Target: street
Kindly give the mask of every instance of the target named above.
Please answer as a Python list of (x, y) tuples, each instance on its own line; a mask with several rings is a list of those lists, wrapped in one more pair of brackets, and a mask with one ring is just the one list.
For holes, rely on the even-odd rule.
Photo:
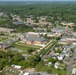
[(66, 75), (70, 75), (70, 73), (72, 70), (72, 66), (74, 62), (74, 58), (76, 57), (76, 51), (75, 51), (72, 58), (70, 60), (69, 64), (67, 66), (67, 70)]

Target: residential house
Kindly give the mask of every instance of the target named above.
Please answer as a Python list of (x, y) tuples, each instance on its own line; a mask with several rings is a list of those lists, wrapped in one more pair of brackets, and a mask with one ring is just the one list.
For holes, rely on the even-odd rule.
[(74, 23), (62, 22), (61, 21), (61, 25), (68, 27), (73, 27), (74, 25)]
[(67, 30), (65, 28), (61, 27), (55, 27), (57, 28), (52, 28), (51, 31), (54, 32), (59, 33), (63, 33)]
[(11, 15), (13, 18), (13, 20), (21, 21), (21, 20), (20, 16), (15, 15)]
[(0, 32), (6, 32), (11, 33), (15, 31), (15, 29), (12, 29), (0, 27)]
[(29, 23), (34, 24), (35, 22), (35, 20), (30, 19), (32, 18), (27, 18), (27, 23)]
[(76, 68), (73, 68), (72, 71), (72, 75), (76, 75)]
[(24, 22), (20, 21), (16, 21), (12, 23), (16, 25), (21, 25), (26, 24)]
[(60, 37), (61, 35), (61, 33), (51, 33), (47, 34), (47, 37)]
[(64, 54), (59, 54), (61, 55), (57, 56), (58, 60), (63, 60), (65, 56)]
[(3, 16), (3, 12), (0, 12), (0, 17)]
[(57, 62), (54, 64), (54, 66), (56, 69), (59, 68), (60, 64), (61, 63)]
[(10, 66), (17, 69), (21, 69), (22, 67), (23, 66), (16, 65), (12, 65)]
[(22, 75), (30, 75), (30, 73), (26, 72)]
[(43, 35), (41, 33), (33, 32), (28, 32), (27, 34), (26, 32), (26, 36), (35, 36), (39, 37)]

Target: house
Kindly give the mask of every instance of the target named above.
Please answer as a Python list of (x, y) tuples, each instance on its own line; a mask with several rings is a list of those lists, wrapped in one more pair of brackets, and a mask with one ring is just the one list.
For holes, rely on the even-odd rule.
[(52, 62), (48, 62), (48, 66), (52, 65)]
[(21, 25), (26, 24), (24, 22), (20, 21), (16, 21), (12, 23), (16, 25)]
[(17, 75), (23, 75), (23, 71), (19, 71), (21, 72)]
[(47, 34), (47, 37), (60, 37), (61, 35), (61, 33), (51, 33)]
[(60, 63), (58, 62), (57, 61), (54, 65), (54, 66), (56, 69), (59, 68)]
[(61, 25), (68, 27), (73, 27), (74, 25), (74, 23), (62, 22), (61, 21)]
[(57, 60), (63, 60), (65, 56), (64, 54), (60, 54), (57, 58), (59, 59)]
[(3, 50), (7, 50), (6, 49), (11, 47), (13, 45), (3, 45)]
[(76, 42), (76, 38), (72, 37), (70, 38), (65, 39), (69, 42)]
[(42, 25), (52, 25), (52, 23), (51, 22), (47, 22), (42, 20), (39, 20), (39, 24)]
[(75, 38), (76, 36), (76, 32), (72, 32), (72, 34)]
[(1, 45), (0, 43), (0, 49), (4, 48), (3, 47), (2, 43)]
[(12, 29), (0, 27), (0, 32), (6, 32), (11, 33), (15, 31), (15, 29)]
[(1, 42), (0, 45), (0, 49), (6, 50), (6, 49), (11, 47), (13, 45), (8, 45), (8, 43), (6, 42)]
[(3, 16), (3, 12), (0, 12), (0, 17)]
[(30, 75), (30, 73), (26, 72), (22, 75)]
[(26, 18), (27, 22), (27, 23), (31, 23), (31, 24), (35, 23), (35, 20), (33, 20), (30, 18)]
[(41, 33), (33, 32), (29, 32), (25, 35), (28, 36), (36, 36), (39, 37), (43, 35)]
[(48, 17), (44, 16), (40, 16), (40, 20), (45, 21), (46, 21), (46, 18)]
[(62, 27), (55, 27), (57, 28), (52, 28), (51, 30), (52, 32), (63, 33), (67, 30), (66, 29)]
[(21, 69), (22, 67), (23, 66), (16, 65), (12, 65), (10, 66), (17, 69)]
[(73, 68), (72, 71), (72, 75), (76, 75), (76, 68)]
[(75, 46), (76, 46), (76, 42), (72, 42), (72, 45)]
[(13, 18), (13, 20), (21, 21), (21, 20), (20, 16), (16, 15), (12, 15), (11, 13), (11, 15)]

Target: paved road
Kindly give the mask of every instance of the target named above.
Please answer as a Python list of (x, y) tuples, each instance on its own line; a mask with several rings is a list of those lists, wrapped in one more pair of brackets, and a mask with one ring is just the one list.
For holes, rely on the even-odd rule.
[(74, 58), (76, 57), (76, 51), (75, 51), (72, 58), (71, 58), (69, 63), (67, 67), (67, 71), (66, 75), (70, 75), (70, 73), (72, 70), (72, 66), (74, 62)]

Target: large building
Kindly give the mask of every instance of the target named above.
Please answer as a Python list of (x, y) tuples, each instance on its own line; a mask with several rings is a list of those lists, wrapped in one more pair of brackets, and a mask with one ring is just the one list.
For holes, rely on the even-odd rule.
[(6, 32), (11, 33), (15, 31), (15, 29), (12, 29), (0, 27), (0, 32)]
[(23, 42), (27, 44), (40, 45), (45, 44), (46, 43), (46, 39), (45, 38), (41, 38), (34, 36), (29, 36), (27, 37), (22, 39), (22, 43)]

